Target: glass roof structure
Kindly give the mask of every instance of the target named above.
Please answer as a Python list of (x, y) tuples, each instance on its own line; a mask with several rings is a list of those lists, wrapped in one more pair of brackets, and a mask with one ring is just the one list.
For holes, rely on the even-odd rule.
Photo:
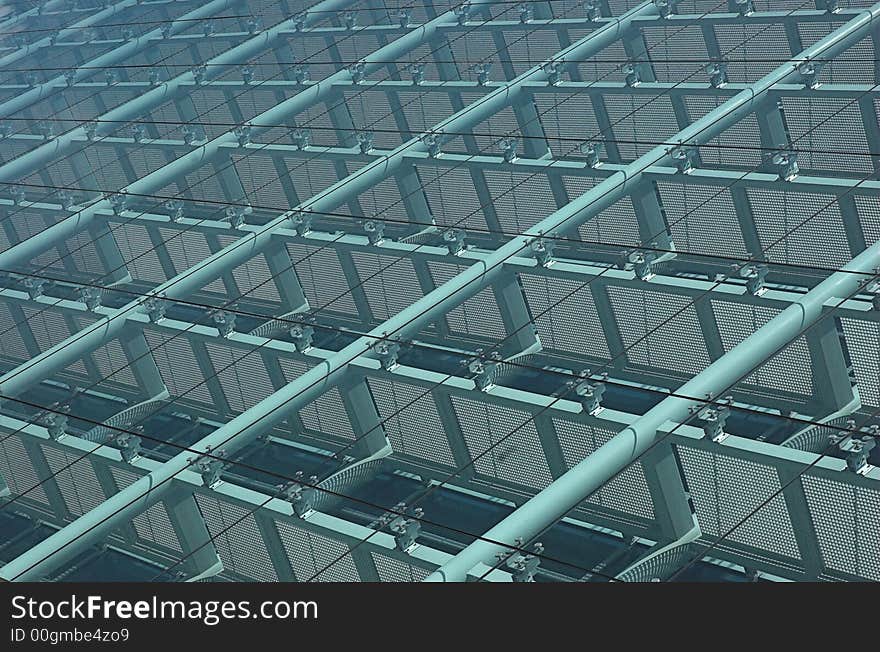
[(448, 3), (429, 0), (52, 0), (1, 3), (0, 59), (0, 578), (9, 581), (561, 581), (880, 581), (880, 287), (880, 5), (864, 0), (476, 0)]

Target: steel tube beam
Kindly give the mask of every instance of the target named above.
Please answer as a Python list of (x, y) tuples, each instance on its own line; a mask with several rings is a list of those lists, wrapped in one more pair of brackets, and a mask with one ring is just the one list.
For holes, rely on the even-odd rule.
[[(99, 116), (95, 129), (95, 137), (100, 137), (116, 130), (119, 123), (124, 123), (153, 110), (194, 86), (195, 82), (193, 71), (188, 71), (147, 91), (141, 95)], [(0, 181), (14, 181), (42, 167), (54, 159), (67, 153), (74, 147), (81, 144), (86, 135), (84, 127), (77, 127), (5, 164), (0, 166)], [(206, 62), (205, 80), (210, 80), (225, 73), (231, 64), (241, 64), (258, 55), (289, 36), (289, 30), (293, 27), (294, 19), (290, 19), (255, 36)], [(323, 19), (324, 13), (344, 8), (351, 4), (353, 0), (325, 0), (313, 8), (313, 12), (307, 16), (305, 25), (309, 25)]]
[[(80, 67), (75, 70), (73, 82), (82, 81), (100, 72), (105, 66), (112, 66), (142, 51), (150, 44), (151, 40), (161, 35), (161, 29), (157, 28), (88, 62), (84, 67)], [(60, 75), (32, 89), (0, 104), (0, 117), (10, 116), (20, 111), (53, 93), (56, 86), (65, 82), (64, 76)], [(237, 3), (241, 0), (212, 0), (212, 1), (185, 14), (170, 24), (171, 33), (178, 33), (192, 27), (192, 20), (209, 17)]]

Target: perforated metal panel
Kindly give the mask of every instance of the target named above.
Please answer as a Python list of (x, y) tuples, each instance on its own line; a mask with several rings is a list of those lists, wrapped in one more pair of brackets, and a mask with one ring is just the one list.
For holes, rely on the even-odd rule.
[(186, 399), (212, 405), (213, 399), (205, 383), (194, 352), (191, 343), (181, 338), (176, 338), (148, 330), (145, 335), (148, 344), (152, 351), (153, 358), (160, 372), (164, 383), (173, 397), (182, 397)]
[(695, 309), (687, 297), (613, 286), (609, 286), (607, 290), (624, 345), (627, 349), (627, 358), (630, 364), (659, 367), (670, 370), (677, 370), (697, 373), (709, 364), (710, 360)]
[(451, 400), (462, 432), (473, 460), (473, 467), (478, 474), (540, 490), (547, 486), (552, 479), (535, 425), (528, 413), (497, 405), (493, 405), (453, 396)]
[(545, 348), (600, 358), (609, 358), (610, 354), (605, 336), (592, 295), (590, 286), (578, 282), (541, 276), (522, 274), (520, 278), (531, 313), (542, 343)]
[(313, 533), (284, 521), (274, 521), (297, 581), (342, 582), (360, 581), (360, 576), (350, 555), (348, 545), (325, 536)]
[(404, 309), (423, 296), (413, 264), (411, 260), (364, 252), (353, 252), (351, 255), (374, 319), (383, 321)]
[(392, 557), (375, 553), (372, 553), (371, 556), (379, 575), (380, 581), (385, 582), (420, 582), (429, 574), (429, 570), (409, 564)]
[(824, 563), (830, 568), (880, 582), (880, 492), (850, 485), (807, 474), (801, 479), (818, 539)]
[[(346, 439), (354, 439), (355, 435), (345, 409), (340, 392), (337, 388), (332, 388), (298, 411), (299, 417), (307, 429)], [(310, 367), (302, 362), (279, 357), (278, 361), (286, 379), (291, 381), (304, 373)]]
[(243, 350), (206, 341), (205, 346), (230, 408), (236, 412), (243, 412), (274, 392), (274, 388), (259, 352), (251, 349)]
[(227, 501), (223, 501), (201, 494), (196, 494), (196, 500), (218, 553), (226, 570), (256, 581), (277, 581), (278, 578), (261, 535), (254, 515), (250, 510)]
[(367, 383), (372, 394), (385, 431), (390, 441), (395, 455), (410, 456), (451, 467), (456, 464), (432, 394), (425, 388), (377, 378), (368, 378)]
[[(766, 361), (751, 374), (744, 378), (742, 382), (812, 396), (813, 388), (811, 376), (802, 372), (810, 367), (810, 357), (806, 341), (801, 336), (784, 349), (778, 352)], [(749, 306), (719, 301), (711, 301), (721, 338), (726, 351), (731, 349), (775, 316), (780, 311), (762, 306)]]
[(357, 316), (358, 312), (336, 252), (331, 249), (322, 248), (296, 243), (288, 243), (287, 248), (301, 286), (311, 308)]
[[(506, 335), (496, 299), (490, 288), (482, 290), (466, 301), (447, 312), (446, 319), (452, 332), (502, 339)], [(432, 262), (428, 266), (435, 285), (441, 285), (462, 271), (462, 266), (449, 263)]]
[(685, 477), (696, 511), (700, 527), (704, 534), (723, 537), (727, 540), (796, 559), (800, 556), (784, 497), (780, 494), (773, 495), (781, 486), (776, 470), (769, 466), (697, 449), (679, 446), (678, 451)]
[(98, 480), (90, 460), (80, 455), (76, 456), (50, 446), (42, 445), (41, 449), (51, 472), (64, 500), (68, 510), (73, 516), (80, 516), (101, 504), (107, 498)]
[(11, 435), (0, 440), (0, 471), (11, 492), (16, 495), (24, 495), (25, 500), (31, 500), (48, 507), (49, 501), (45, 491), (41, 483), (43, 479), (37, 472), (30, 457), (19, 436)]
[(880, 406), (880, 327), (876, 324), (864, 321), (842, 318), (841, 322), (862, 403), (867, 406)]

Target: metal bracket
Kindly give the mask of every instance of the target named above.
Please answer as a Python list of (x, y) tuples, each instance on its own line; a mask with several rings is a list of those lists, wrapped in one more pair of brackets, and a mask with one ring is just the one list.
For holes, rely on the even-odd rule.
[(579, 152), (586, 157), (586, 162), (589, 168), (596, 168), (603, 164), (600, 159), (600, 152), (603, 144), (596, 142), (582, 142), (578, 147)]
[(234, 136), (237, 138), (239, 147), (244, 147), (251, 143), (251, 126), (247, 125), (243, 125), (236, 127), (233, 131)]
[(292, 481), (279, 486), (280, 494), (281, 498), (292, 505), (295, 514), (299, 517), (304, 519), (309, 517), (314, 511), (316, 492), (314, 488), (318, 483), (318, 477), (314, 475), (309, 477), (309, 486), (302, 484), (301, 479), (303, 475), (303, 471), (297, 471), (294, 477), (300, 481)]
[(554, 262), (553, 253), (555, 246), (555, 241), (551, 239), (547, 239), (542, 237), (534, 238), (530, 243), (530, 250), (532, 255), (541, 267), (549, 267)]
[(369, 243), (372, 245), (379, 245), (384, 239), (384, 223), (372, 220), (368, 220), (364, 222), (363, 228), (367, 235)]
[[(536, 543), (533, 548), (535, 554), (525, 554), (517, 550), (511, 553), (497, 553), (496, 558), (504, 562), (504, 566), (508, 569), (512, 576), (513, 581), (517, 583), (528, 582), (533, 582), (540, 563), (540, 556), (544, 550), (544, 546), (540, 543)], [(516, 538), (515, 543), (520, 549), (525, 544), (521, 538)]]
[[(222, 459), (225, 455), (225, 451), (221, 450), (210, 456), (203, 456), (195, 461), (194, 466), (200, 474), (205, 487), (212, 488), (221, 482), (221, 474), (227, 465)], [(212, 453), (209, 449), (206, 453)]]
[(473, 379), (477, 388), (481, 391), (486, 391), (492, 387), (495, 383), (502, 359), (500, 352), (494, 351), (489, 354), (489, 361), (484, 358), (482, 349), (476, 349), (478, 357), (468, 360), (462, 360), (461, 364), (467, 367), (469, 373), (473, 375)]
[(233, 313), (220, 310), (210, 310), (209, 314), (215, 326), (218, 330), (220, 337), (226, 338), (230, 336), (234, 331), (236, 315)]
[(397, 341), (391, 340), (386, 340), (382, 339), (377, 341), (372, 347), (374, 355), (378, 358), (383, 369), (388, 370), (395, 368), (398, 364), (397, 359), (400, 349), (400, 345)]
[(465, 246), (466, 232), (461, 229), (449, 229), (444, 231), (442, 236), (450, 254), (453, 255), (457, 255), (465, 250)]
[(768, 265), (754, 264), (747, 264), (742, 266), (734, 265), (733, 267), (738, 273), (740, 277), (746, 280), (746, 285), (748, 292), (754, 296), (761, 296), (767, 291), (764, 283), (769, 270)]
[(141, 455), (141, 437), (129, 432), (121, 432), (116, 435), (113, 441), (115, 445), (119, 448), (123, 460), (127, 463), (131, 463)]
[(486, 84), (489, 80), (489, 76), (492, 65), (490, 62), (482, 62), (474, 65), (471, 69), (477, 77), (477, 83), (482, 86)]
[[(724, 432), (724, 427), (728, 418), (730, 413), (730, 409), (728, 405), (707, 405), (701, 408), (695, 407), (696, 415), (706, 436), (716, 443), (724, 441), (729, 435)], [(732, 402), (732, 397), (727, 397), (724, 401)]]
[(98, 288), (85, 286), (78, 289), (78, 297), (81, 302), (85, 304), (89, 311), (94, 312), (101, 305), (102, 291)]
[(573, 388), (585, 412), (591, 416), (595, 416), (602, 412), (604, 408), (601, 405), (601, 401), (606, 389), (606, 385), (603, 381), (607, 379), (608, 373), (601, 374), (602, 381), (594, 381), (590, 379), (591, 370), (585, 370), (579, 373), (580, 380), (576, 381), (574, 380), (568, 381), (567, 385)]
[(294, 345), (298, 352), (303, 353), (312, 347), (314, 332), (314, 328), (308, 324), (295, 324), (287, 331), (293, 341)]
[(729, 81), (726, 62), (712, 62), (706, 65), (705, 70), (709, 77), (710, 83), (713, 88), (723, 88)]
[(152, 323), (156, 323), (165, 318), (165, 313), (168, 306), (168, 301), (161, 297), (147, 297), (141, 305)]

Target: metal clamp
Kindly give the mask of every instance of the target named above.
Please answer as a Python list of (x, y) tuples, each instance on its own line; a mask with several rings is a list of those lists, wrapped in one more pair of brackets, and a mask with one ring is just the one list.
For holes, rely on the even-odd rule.
[(482, 86), (486, 84), (489, 80), (489, 76), (492, 66), (491, 62), (483, 62), (473, 65), (471, 69), (477, 77), (477, 83)]
[(695, 167), (694, 163), (696, 158), (696, 150), (692, 148), (683, 146), (678, 146), (671, 150), (670, 155), (677, 169), (678, 173), (685, 174), (689, 174)]
[(453, 255), (459, 255), (465, 248), (466, 231), (460, 229), (449, 229), (444, 231), (442, 236), (450, 254)]
[[(58, 440), (62, 437), (67, 434), (68, 419), (68, 415), (55, 411), (57, 412), (48, 412), (44, 413), (41, 420), (42, 424), (46, 429), (51, 439)], [(69, 409), (69, 406), (60, 406), (56, 404), (55, 408), (62, 409)]]
[(599, 0), (585, 0), (582, 4), (585, 14), (585, 18), (590, 22), (597, 21), (601, 16), (601, 8)]
[(294, 79), (298, 85), (303, 85), (310, 80), (310, 73), (304, 66), (298, 65), (294, 67), (292, 72)]
[(127, 432), (121, 432), (116, 435), (113, 441), (115, 445), (119, 448), (123, 460), (127, 463), (131, 463), (141, 455), (141, 448), (142, 438), (133, 433)]
[(371, 245), (379, 245), (384, 239), (384, 223), (372, 220), (366, 220), (363, 225), (364, 230), (367, 234), (368, 240)]
[(251, 127), (248, 125), (242, 125), (234, 128), (233, 133), (237, 139), (239, 147), (244, 147), (251, 143)]
[(585, 156), (588, 167), (593, 168), (599, 167), (602, 163), (600, 159), (600, 153), (602, 146), (602, 144), (598, 142), (584, 142), (579, 144), (578, 149), (581, 154)]
[(797, 161), (797, 153), (794, 151), (780, 149), (769, 154), (769, 163), (776, 171), (780, 179), (787, 181), (793, 180), (799, 174), (799, 167)]
[(359, 131), (357, 134), (357, 138), (359, 149), (362, 154), (366, 154), (373, 150), (374, 133), (367, 131)]
[(306, 324), (295, 324), (287, 331), (293, 341), (294, 345), (298, 352), (303, 353), (312, 347), (314, 332), (313, 326)]
[(653, 264), (658, 256), (655, 251), (647, 250), (635, 250), (630, 252), (626, 256), (626, 261), (632, 268), (637, 278), (643, 281), (649, 280), (655, 276), (653, 269)]
[(424, 513), (422, 509), (417, 507), (413, 511), (413, 518), (409, 518), (404, 515), (399, 515), (390, 521), (387, 527), (394, 533), (395, 543), (398, 550), (407, 553), (411, 552), (417, 545), (417, 539), (421, 531), (421, 525), (420, 520)]
[(500, 147), (505, 162), (512, 162), (516, 160), (517, 156), (517, 143), (515, 139), (511, 138), (506, 138), (501, 140)]
[[(291, 481), (279, 486), (280, 493), (280, 497), (287, 502), (291, 504), (296, 515), (301, 518), (306, 518), (314, 512), (314, 506), (316, 502), (316, 491), (314, 487), (318, 482), (317, 476), (313, 475), (309, 477), (309, 483), (313, 486), (308, 486), (296, 481)], [(301, 479), (303, 475), (303, 471), (297, 471), (294, 477)]]
[(102, 293), (101, 289), (85, 286), (78, 289), (78, 296), (81, 302), (85, 304), (89, 311), (94, 312), (101, 305)]
[(236, 317), (235, 313), (233, 313), (221, 310), (211, 310), (209, 314), (213, 323), (218, 330), (220, 337), (226, 338), (230, 336), (234, 331)]
[[(730, 409), (728, 405), (707, 405), (702, 408), (697, 409), (696, 415), (706, 436), (714, 442), (718, 444), (729, 436), (723, 430), (730, 413)], [(726, 401), (730, 402), (733, 400), (728, 397)]]
[(555, 240), (539, 237), (532, 240), (529, 245), (531, 253), (541, 267), (548, 267), (553, 264), (554, 260), (553, 254), (555, 247)]
[(291, 133), (291, 138), (295, 146), (300, 149), (304, 149), (309, 146), (310, 140), (310, 132), (305, 129), (296, 129)]
[(409, 27), (411, 19), (411, 12), (409, 9), (403, 8), (397, 13), (398, 22), (399, 26), (404, 29)]
[(299, 236), (303, 236), (310, 232), (313, 216), (311, 212), (296, 211), (289, 216), (292, 228)]
[(641, 83), (641, 76), (637, 65), (628, 62), (623, 68), (624, 78), (625, 82), (628, 87), (634, 87)]
[(165, 202), (164, 207), (168, 212), (168, 216), (171, 222), (176, 223), (183, 217), (183, 202), (176, 199), (171, 199)]
[(427, 149), (428, 154), (431, 158), (435, 158), (441, 154), (441, 140), (439, 134), (431, 132), (422, 135), (421, 140), (423, 144)]
[(357, 25), (357, 16), (353, 11), (348, 11), (343, 14), (343, 20), (347, 29), (352, 31)]
[[(511, 553), (498, 553), (496, 557), (501, 561), (511, 574), (513, 581), (518, 583), (525, 582), (533, 582), (540, 563), (539, 555), (543, 554), (544, 546), (540, 542), (533, 545), (534, 554), (524, 553), (517, 550)], [(522, 548), (524, 544), (522, 538), (518, 538), (514, 541), (518, 548)]]
[(476, 349), (478, 357), (468, 360), (461, 361), (461, 364), (466, 365), (468, 371), (473, 377), (476, 387), (481, 391), (486, 391), (494, 386), (502, 360), (500, 353), (496, 351), (491, 352), (488, 361), (484, 358), (482, 349)]
[[(222, 481), (221, 475), (227, 464), (223, 460), (226, 454), (222, 450), (213, 455), (205, 455), (196, 460), (194, 466), (201, 476), (204, 486), (208, 488), (213, 488)], [(210, 449), (206, 453), (211, 454)]]
[(408, 70), (412, 76), (413, 85), (419, 85), (423, 83), (424, 79), (424, 64), (418, 63), (413, 63), (408, 66)]
[(161, 297), (147, 297), (141, 305), (152, 323), (156, 323), (165, 318), (165, 313), (168, 306), (168, 301)]
[(713, 88), (721, 88), (727, 84), (729, 80), (726, 62), (712, 62), (706, 65), (705, 70), (709, 77), (710, 83)]
[(766, 292), (765, 279), (769, 271), (768, 266), (759, 264), (747, 264), (742, 266), (734, 265), (734, 269), (737, 270), (740, 277), (746, 280), (746, 286), (749, 293), (754, 296), (760, 296)]
[(561, 81), (561, 77), (565, 67), (564, 60), (554, 60), (543, 65), (543, 70), (547, 77), (548, 86), (557, 86)]
[(400, 345), (397, 341), (381, 339), (375, 342), (372, 347), (373, 352), (375, 356), (380, 362), (383, 369), (388, 370), (395, 368), (398, 364), (398, 356), (400, 349)]
[(365, 71), (366, 65), (362, 60), (353, 64), (349, 68), (349, 72), (353, 83), (357, 84), (362, 82), (365, 77)]
[(225, 211), (227, 219), (233, 229), (240, 229), (245, 223), (245, 218), (248, 212), (247, 207), (239, 206), (228, 206)]
[(580, 381), (569, 381), (567, 384), (573, 388), (585, 412), (591, 416), (595, 416), (602, 412), (604, 408), (600, 403), (606, 390), (606, 385), (604, 381), (608, 378), (607, 372), (601, 375), (602, 381), (594, 381), (588, 377), (592, 374), (589, 369), (579, 373)]

